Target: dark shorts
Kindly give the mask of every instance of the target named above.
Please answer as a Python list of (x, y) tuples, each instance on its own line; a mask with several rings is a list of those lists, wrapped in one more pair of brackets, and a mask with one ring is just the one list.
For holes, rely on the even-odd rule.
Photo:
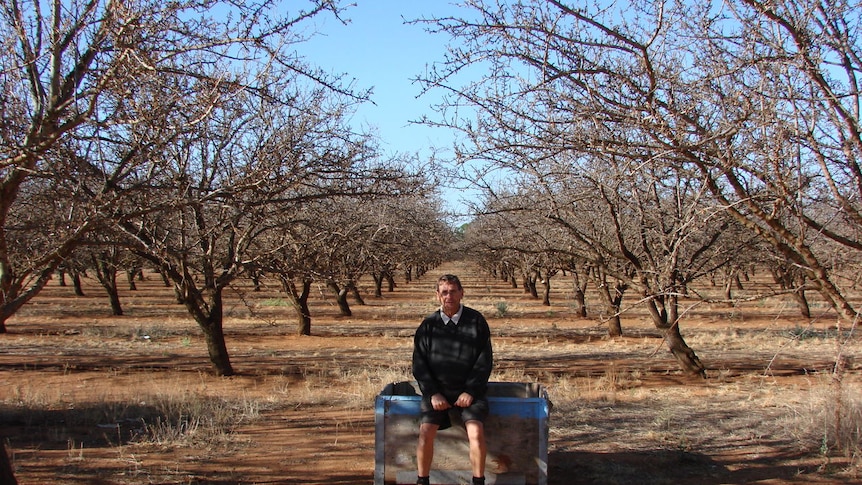
[[(434, 410), (431, 405), (430, 397), (423, 397), (420, 405), (421, 413), (421, 423), (436, 424), (441, 431), (452, 426), (452, 416), (460, 417), (461, 422), (474, 421), (478, 421), (484, 423), (489, 411), (488, 402), (485, 397), (474, 398), (473, 402), (468, 408), (453, 407), (442, 411)], [(451, 405), (456, 401), (460, 393), (452, 394), (444, 392), (444, 395)]]

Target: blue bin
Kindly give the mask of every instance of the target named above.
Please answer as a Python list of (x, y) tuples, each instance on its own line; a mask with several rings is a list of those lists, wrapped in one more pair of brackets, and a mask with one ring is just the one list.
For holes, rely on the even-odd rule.
[[(541, 385), (529, 383), (491, 382), (488, 389), (489, 415), (485, 423), (487, 446), (486, 485), (547, 485), (548, 423), (550, 405), (546, 391)], [(375, 485), (414, 484), (416, 479), (416, 446), (418, 435), (421, 397), (417, 383), (404, 381), (387, 385), (375, 399)], [(468, 439), (463, 424), (453, 421), (453, 427), (438, 432), (435, 442), (435, 451), (431, 477), (431, 483), (458, 485), (471, 482)]]

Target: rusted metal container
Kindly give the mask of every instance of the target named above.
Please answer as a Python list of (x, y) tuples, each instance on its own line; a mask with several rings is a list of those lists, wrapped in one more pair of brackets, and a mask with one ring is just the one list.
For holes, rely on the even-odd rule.
[[(534, 383), (490, 382), (488, 390), (489, 415), (485, 422), (487, 449), (486, 485), (547, 485), (548, 426), (550, 403), (544, 387)], [(421, 395), (416, 383), (404, 381), (387, 385), (375, 399), (375, 485), (414, 484), (416, 479), (416, 445), (418, 437)], [(431, 483), (458, 485), (471, 482), (468, 439), (463, 424), (453, 418), (453, 427), (438, 432), (435, 442), (434, 460), (432, 464)]]

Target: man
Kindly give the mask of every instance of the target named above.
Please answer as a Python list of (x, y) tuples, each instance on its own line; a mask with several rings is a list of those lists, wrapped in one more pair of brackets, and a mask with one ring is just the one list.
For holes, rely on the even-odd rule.
[(469, 440), (469, 455), (474, 485), (484, 485), (484, 475), (486, 452), (484, 421), (488, 413), (486, 394), (493, 361), (489, 327), (483, 315), (477, 310), (463, 306), (461, 302), (464, 292), (459, 277), (448, 274), (438, 278), (436, 294), (441, 305), (440, 309), (424, 319), (415, 334), (412, 366), (413, 374), (419, 385), (422, 395), (421, 409), (422, 413), (417, 450), (417, 485), (428, 485), (433, 454), (434, 441), (438, 430), (451, 426), (449, 412), (459, 412), (466, 429)]

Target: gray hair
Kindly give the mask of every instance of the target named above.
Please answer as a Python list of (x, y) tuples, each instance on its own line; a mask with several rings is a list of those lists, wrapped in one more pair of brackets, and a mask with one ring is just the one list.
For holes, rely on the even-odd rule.
[(458, 276), (451, 274), (444, 274), (438, 278), (437, 282), (436, 287), (439, 291), (439, 286), (443, 283), (448, 283), (455, 284), (459, 290), (463, 290), (463, 287)]

